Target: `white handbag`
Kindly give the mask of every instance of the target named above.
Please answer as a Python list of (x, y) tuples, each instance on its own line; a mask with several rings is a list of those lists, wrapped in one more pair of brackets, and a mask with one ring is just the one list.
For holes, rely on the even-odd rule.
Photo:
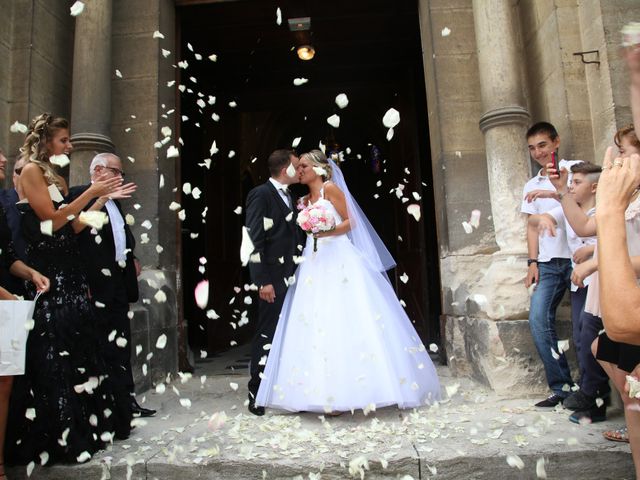
[(4, 300), (0, 301), (0, 376), (24, 375), (25, 371), (26, 347), (29, 332), (33, 327), (33, 320), (32, 320), (36, 302), (41, 293), (38, 293), (34, 300)]

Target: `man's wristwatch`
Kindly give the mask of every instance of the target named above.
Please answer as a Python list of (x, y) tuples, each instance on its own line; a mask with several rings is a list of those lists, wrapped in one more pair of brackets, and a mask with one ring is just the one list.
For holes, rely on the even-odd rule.
[(536, 259), (531, 259), (531, 258), (527, 260), (527, 266), (531, 266), (531, 264), (535, 263), (537, 266), (538, 260)]

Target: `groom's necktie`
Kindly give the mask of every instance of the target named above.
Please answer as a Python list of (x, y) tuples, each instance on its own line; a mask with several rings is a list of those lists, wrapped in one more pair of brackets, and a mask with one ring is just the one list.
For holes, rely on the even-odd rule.
[(280, 187), (282, 188), (279, 188), (282, 197), (285, 202), (290, 209), (292, 208), (292, 202), (291, 197), (288, 191), (288, 189), (284, 188)]

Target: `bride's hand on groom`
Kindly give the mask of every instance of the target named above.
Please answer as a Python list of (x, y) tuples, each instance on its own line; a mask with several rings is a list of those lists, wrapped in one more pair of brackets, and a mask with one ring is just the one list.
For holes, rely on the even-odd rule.
[(275, 299), (275, 290), (272, 284), (267, 284), (269, 285), (263, 285), (263, 286), (259, 288), (259, 298), (268, 303), (274, 303)]

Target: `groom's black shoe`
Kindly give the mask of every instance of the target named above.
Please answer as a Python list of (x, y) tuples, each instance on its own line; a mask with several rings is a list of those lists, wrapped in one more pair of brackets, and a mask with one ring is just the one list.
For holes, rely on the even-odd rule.
[(152, 417), (156, 415), (156, 410), (145, 408), (140, 406), (133, 396), (130, 404), (131, 412), (133, 417)]
[(255, 398), (252, 398), (252, 396), (250, 393), (249, 397), (249, 401), (248, 408), (249, 412), (257, 416), (263, 416), (265, 413), (265, 408), (260, 406), (256, 406), (255, 403)]

